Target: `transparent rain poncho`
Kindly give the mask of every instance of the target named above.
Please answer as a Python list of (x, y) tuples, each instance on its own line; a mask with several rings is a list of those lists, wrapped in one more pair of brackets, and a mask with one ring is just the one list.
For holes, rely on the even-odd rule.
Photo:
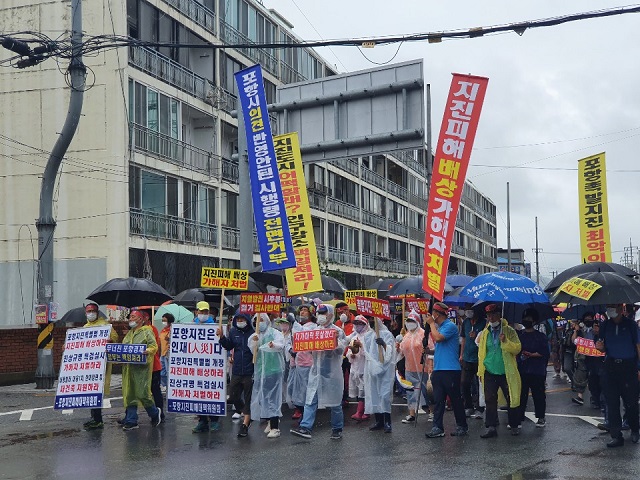
[(258, 347), (256, 361), (254, 369), (254, 379), (251, 402), (251, 420), (259, 420), (263, 418), (281, 417), (282, 392), (284, 369), (284, 358), (283, 354), (284, 342), (284, 337), (281, 332), (273, 328), (267, 323), (267, 329), (262, 333), (255, 333), (248, 338), (248, 346), (253, 350), (255, 343), (253, 338), (258, 337)]
[(395, 372), (396, 355), (395, 348), (395, 338), (378, 318), (374, 319), (379, 323), (379, 334), (386, 344), (383, 350), (382, 362), (380, 361), (379, 346), (376, 342), (377, 337), (374, 328), (370, 330), (366, 335), (363, 343), (366, 360), (364, 373), (365, 393), (365, 414), (380, 413), (390, 413)]

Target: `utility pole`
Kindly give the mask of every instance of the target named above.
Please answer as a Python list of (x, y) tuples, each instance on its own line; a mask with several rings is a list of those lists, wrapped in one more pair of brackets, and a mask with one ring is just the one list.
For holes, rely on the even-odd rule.
[(511, 272), (512, 270), (511, 245), (510, 230), (510, 203), (509, 186), (509, 182), (507, 182), (507, 244), (508, 266), (508, 271)]
[(254, 220), (247, 150), (247, 142), (243, 114), (238, 109), (236, 117), (238, 121), (238, 164), (239, 179), (238, 216), (240, 262), (240, 269), (253, 269), (253, 228)]
[(536, 283), (540, 284), (539, 283), (540, 281), (539, 258), (539, 252), (543, 250), (538, 247), (538, 219), (536, 215), (535, 220), (535, 247), (534, 251), (535, 255), (536, 273)]
[[(70, 100), (66, 119), (61, 132), (51, 152), (43, 175), (40, 194), (39, 217), (36, 223), (38, 234), (38, 304), (50, 306), (54, 298), (53, 286), (54, 280), (54, 234), (56, 223), (53, 217), (53, 196), (57, 174), (63, 158), (74, 135), (81, 115), (85, 85), (86, 69), (82, 61), (82, 0), (72, 0), (71, 6), (72, 30), (71, 34), (72, 56), (68, 69), (70, 76)], [(36, 372), (36, 389), (52, 389), (55, 376), (52, 353), (53, 343), (52, 330), (53, 324), (41, 326), (38, 342), (38, 364)]]

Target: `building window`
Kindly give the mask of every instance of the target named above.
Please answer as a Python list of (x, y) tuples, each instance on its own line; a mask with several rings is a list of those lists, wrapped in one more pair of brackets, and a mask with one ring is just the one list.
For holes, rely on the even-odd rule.
[(230, 227), (237, 228), (237, 203), (238, 195), (232, 192), (224, 190), (222, 191), (221, 206), (221, 224)]

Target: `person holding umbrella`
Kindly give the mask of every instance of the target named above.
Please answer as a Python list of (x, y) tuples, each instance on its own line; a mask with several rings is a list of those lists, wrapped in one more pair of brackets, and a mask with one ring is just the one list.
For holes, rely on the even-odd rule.
[(623, 304), (609, 304), (606, 311), (608, 319), (600, 326), (600, 335), (595, 347), (606, 354), (604, 364), (604, 390), (608, 413), (609, 429), (612, 440), (606, 446), (612, 448), (623, 446), (624, 440), (621, 432), (622, 420), (620, 413), (620, 398), (622, 398), (626, 414), (626, 418), (631, 430), (631, 441), (636, 444), (640, 439), (640, 425), (638, 403), (639, 386), (638, 379), (638, 360), (640, 356), (640, 340), (636, 323), (623, 315)]
[(482, 434), (480, 438), (491, 438), (497, 436), (498, 408), (498, 393), (500, 389), (507, 401), (509, 423), (512, 435), (518, 435), (520, 426), (520, 402), (521, 380), (517, 365), (516, 357), (521, 350), (521, 343), (515, 330), (509, 326), (506, 320), (501, 318), (499, 304), (492, 303), (485, 307), (488, 324), (478, 337), (478, 375), (484, 388), (486, 408), (485, 419), (486, 432)]
[(153, 363), (158, 347), (155, 337), (151, 327), (144, 325), (150, 316), (146, 311), (135, 310), (130, 314), (129, 323), (130, 329), (123, 339), (123, 344), (143, 344), (147, 346), (144, 352), (148, 358), (145, 365), (129, 364), (123, 364), (122, 375), (122, 383), (123, 399), (126, 413), (123, 430), (128, 431), (138, 428), (138, 403), (142, 404), (151, 419), (151, 425), (155, 427), (161, 423), (160, 411), (155, 405), (151, 392), (151, 383)]
[(161, 375), (161, 386), (165, 392), (168, 385), (168, 377), (170, 353), (170, 343), (171, 327), (175, 320), (175, 317), (170, 313), (165, 313), (162, 317), (163, 328), (159, 334), (161, 345), (161, 349), (160, 358), (162, 366)]

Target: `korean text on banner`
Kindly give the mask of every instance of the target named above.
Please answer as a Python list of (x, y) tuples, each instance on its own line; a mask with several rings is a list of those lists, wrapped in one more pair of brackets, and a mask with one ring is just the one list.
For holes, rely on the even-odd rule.
[(296, 262), (296, 267), (285, 270), (287, 285), (287, 294), (294, 296), (323, 290), (310, 209), (306, 186), (298, 136), (297, 132), (274, 137), (274, 143), (281, 186), (288, 219)]
[(595, 346), (595, 341), (581, 337), (576, 337), (576, 352), (583, 355), (596, 357), (605, 356), (605, 352), (600, 352)]
[(609, 228), (606, 175), (605, 152), (600, 154), (585, 158), (578, 161), (578, 180), (580, 236), (581, 252), (583, 262), (612, 262), (611, 248)]
[(238, 290), (244, 290), (248, 289), (248, 284), (249, 274), (248, 270), (243, 270), (220, 268), (202, 267), (200, 287), (209, 288), (225, 289)]
[(239, 309), (241, 313), (252, 315), (256, 313), (274, 313), (279, 314), (283, 306), (282, 301), (283, 297), (278, 294), (250, 293), (242, 293), (241, 297)]
[(386, 319), (390, 319), (390, 311), (389, 302), (384, 300), (361, 297), (355, 297), (356, 310), (358, 314)]
[(375, 289), (369, 289), (367, 290), (346, 290), (344, 293), (344, 300), (347, 304), (351, 305), (355, 305), (355, 297), (377, 298), (378, 291)]
[(573, 277), (566, 281), (559, 287), (557, 291), (561, 291), (584, 300), (589, 300), (596, 291), (602, 287), (601, 285), (595, 282), (577, 277)]
[(310, 330), (293, 333), (293, 342), (292, 344), (294, 352), (326, 350), (335, 350), (337, 347), (337, 330), (330, 328), (322, 328), (320, 329)]
[(56, 394), (54, 404), (54, 409), (96, 408), (102, 408), (106, 362), (106, 346), (109, 339), (112, 325), (78, 328), (67, 330), (65, 344), (60, 369)]
[(424, 255), (423, 290), (442, 300), (457, 215), (470, 157), (489, 78), (454, 73), (446, 105), (440, 132), (438, 145), (435, 156), (428, 203)]
[(147, 364), (147, 356), (144, 352), (146, 351), (147, 345), (143, 344), (133, 344), (111, 343), (107, 343), (106, 348), (107, 362), (119, 363), (142, 364)]
[(296, 266), (291, 235), (287, 218), (278, 171), (265, 94), (261, 68), (259, 64), (235, 73), (247, 140), (248, 160), (254, 215), (263, 271), (269, 271)]
[(419, 314), (429, 314), (429, 299), (414, 298), (416, 299), (407, 299), (405, 302), (406, 310), (409, 311), (413, 310)]
[(216, 331), (218, 326), (211, 324), (195, 325), (179, 324), (173, 324), (171, 328), (169, 370), (168, 375), (167, 404), (169, 412), (188, 414), (217, 415), (226, 416), (226, 364), (227, 354), (220, 344)]

